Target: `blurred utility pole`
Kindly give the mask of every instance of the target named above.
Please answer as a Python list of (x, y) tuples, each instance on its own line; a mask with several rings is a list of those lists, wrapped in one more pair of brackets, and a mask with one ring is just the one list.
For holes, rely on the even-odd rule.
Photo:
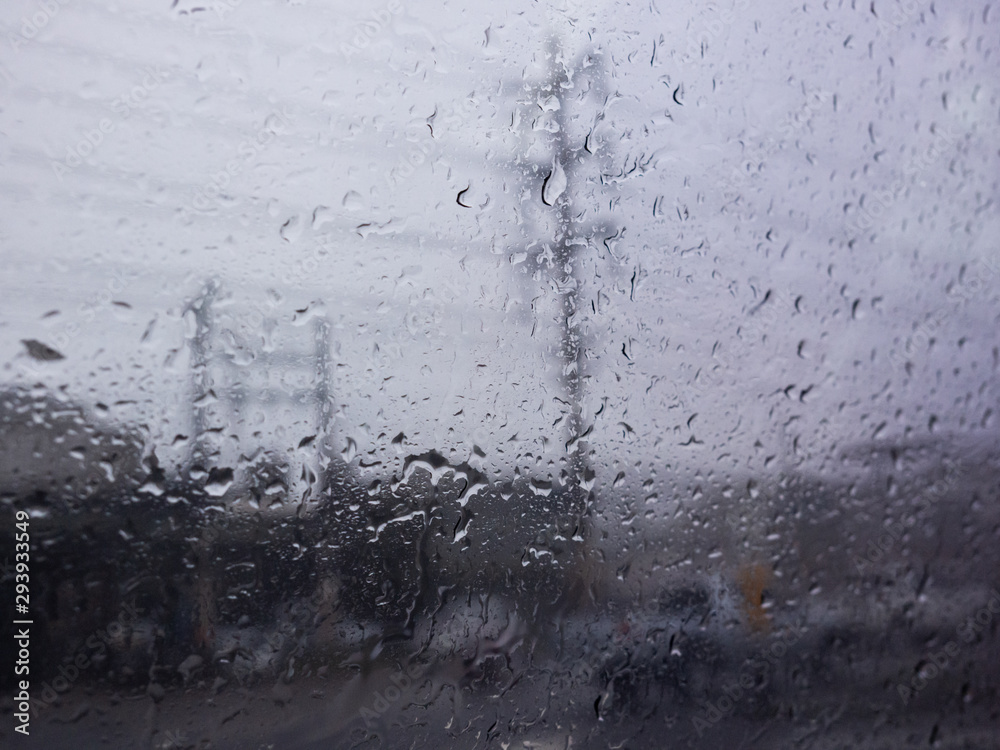
[[(304, 349), (302, 340), (290, 341), (285, 328), (275, 351), (269, 351), (259, 345), (255, 336), (244, 337), (237, 335), (235, 321), (224, 316), (217, 320), (212, 308), (222, 294), (222, 285), (216, 278), (205, 283), (198, 294), (184, 309), (194, 317), (194, 333), (189, 340), (191, 373), (190, 420), (192, 435), (182, 469), (187, 474), (195, 465), (210, 473), (222, 457), (209, 448), (210, 406), (217, 401), (223, 409), (214, 411), (231, 435), (237, 433), (246, 423), (254, 406), (270, 407), (282, 403), (314, 410), (316, 433), (312, 443), (319, 455), (316, 462), (304, 461), (301, 474), (306, 486), (302, 496), (303, 500), (315, 496), (319, 466), (330, 457), (321, 454), (329, 441), (333, 410), (331, 400), (332, 359), (329, 322), (322, 316), (314, 317), (312, 324), (312, 342)], [(247, 441), (240, 450), (248, 456), (259, 448), (270, 449), (276, 456), (286, 453), (284, 445), (257, 445)], [(231, 349), (233, 345), (250, 349), (250, 364), (237, 364)], [(291, 383), (275, 383), (284, 376), (291, 376)], [(263, 319), (260, 334), (268, 327), (270, 321)], [(246, 476), (243, 481), (253, 483), (254, 477)], [(294, 481), (292, 476), (287, 476), (289, 488)], [(222, 342), (221, 351), (216, 351), (216, 344)], [(250, 435), (243, 435), (243, 440), (252, 441)]]
[(583, 444), (590, 429), (584, 407), (584, 382), (587, 377), (588, 311), (587, 286), (594, 281), (585, 276), (587, 262), (599, 255), (605, 241), (619, 235), (621, 230), (601, 213), (605, 202), (600, 192), (602, 171), (608, 164), (610, 155), (596, 131), (603, 120), (608, 98), (605, 70), (600, 56), (588, 49), (569, 60), (561, 43), (550, 39), (547, 50), (547, 71), (538, 85), (527, 87), (527, 97), (521, 100), (528, 107), (522, 125), (530, 129), (527, 155), (521, 166), (541, 204), (529, 247), (540, 242), (541, 250), (533, 254), (539, 270), (534, 279), (547, 282), (559, 300), (555, 312), (559, 340), (560, 383), (566, 405), (563, 431), (570, 472), (578, 484), (590, 470)]
[(188, 474), (194, 465), (205, 462), (207, 458), (205, 451), (205, 433), (207, 425), (206, 397), (213, 384), (210, 370), (211, 342), (213, 330), (212, 305), (220, 290), (220, 283), (215, 279), (211, 279), (205, 283), (197, 297), (186, 305), (185, 311), (193, 314), (195, 322), (195, 331), (190, 341), (191, 361), (192, 391), (190, 396), (192, 436), (189, 443), (190, 447), (183, 465), (183, 473)]
[(540, 579), (534, 585), (541, 591), (553, 586), (552, 599), (566, 603), (586, 597), (600, 574), (591, 567), (591, 510), (595, 501), (591, 488), (595, 473), (586, 443), (596, 415), (588, 407), (589, 348), (606, 344), (597, 326), (601, 285), (614, 279), (614, 254), (609, 244), (623, 234), (610, 215), (613, 196), (607, 196), (608, 175), (614, 173), (609, 129), (602, 126), (613, 95), (608, 93), (608, 75), (600, 54), (589, 48), (570, 54), (562, 42), (552, 38), (542, 52), (541, 69), (532, 81), (529, 74), (507, 82), (502, 93), (516, 101), (510, 128), (518, 141), (511, 171), (516, 177), (517, 210), (521, 236), (511, 249), (526, 255), (526, 293), (530, 295), (534, 324), (542, 338), (553, 343), (546, 361), (558, 367), (556, 400), (560, 412), (551, 429), (560, 431), (563, 476), (554, 479), (553, 501), (545, 505), (539, 521), (545, 523), (538, 537), (564, 567), (566, 575)]

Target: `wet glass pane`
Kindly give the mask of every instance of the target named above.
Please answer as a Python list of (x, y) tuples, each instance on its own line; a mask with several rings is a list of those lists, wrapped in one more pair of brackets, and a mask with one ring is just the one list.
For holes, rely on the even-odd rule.
[(987, 3), (877, 0), (860, 3), (498, 3), (11, 0), (0, 7), (0, 299), (0, 528), (3, 746), (35, 748), (994, 748), (1000, 736), (1000, 444), (998, 11)]

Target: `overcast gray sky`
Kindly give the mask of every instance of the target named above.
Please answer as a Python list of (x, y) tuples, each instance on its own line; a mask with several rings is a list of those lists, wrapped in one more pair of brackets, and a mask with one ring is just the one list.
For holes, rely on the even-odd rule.
[[(188, 417), (188, 363), (182, 307), (211, 276), (225, 285), (217, 314), (238, 329), (259, 310), (275, 319), (279, 347), (312, 312), (333, 322), (338, 439), (396, 469), (390, 438), (403, 431), (414, 454), (433, 448), (465, 458), (477, 444), (494, 470), (548, 472), (559, 454), (557, 328), (546, 324), (558, 299), (546, 272), (532, 279), (533, 255), (545, 246), (544, 174), (525, 165), (545, 157), (552, 102), (538, 92), (556, 39), (571, 75), (561, 106), (571, 108), (571, 136), (592, 132), (598, 155), (580, 169), (568, 192), (574, 214), (607, 221), (617, 236), (581, 251), (578, 264), (588, 354), (583, 407), (599, 466), (610, 474), (631, 465), (761, 472), (797, 438), (801, 457), (819, 469), (833, 445), (879, 437), (996, 428), (998, 328), (998, 14), (984, 3), (811, 3), (761, 7), (757, 2), (467, 3), (175, 2), (9, 1), (0, 10), (0, 159), (3, 380), (61, 386), (81, 401), (127, 402), (112, 409), (117, 418), (148, 423), (155, 439), (170, 439)], [(274, 412), (266, 440), (292, 445), (310, 430), (308, 413)], [(28, 373), (22, 339), (40, 339), (66, 356)], [(594, 68), (572, 67), (588, 51)]]

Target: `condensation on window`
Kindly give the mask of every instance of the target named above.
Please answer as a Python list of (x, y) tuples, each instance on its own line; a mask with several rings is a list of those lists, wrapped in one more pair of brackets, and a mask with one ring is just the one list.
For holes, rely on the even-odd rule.
[(0, 185), (5, 217), (0, 234), (0, 556), (5, 603), (2, 735), (31, 748), (335, 748), (994, 747), (1000, 701), (1000, 521), (998, 165), (998, 12), (987, 3), (902, 0), (764, 7), (743, 0), (568, 3), (311, 2), (10, 0), (0, 12)]

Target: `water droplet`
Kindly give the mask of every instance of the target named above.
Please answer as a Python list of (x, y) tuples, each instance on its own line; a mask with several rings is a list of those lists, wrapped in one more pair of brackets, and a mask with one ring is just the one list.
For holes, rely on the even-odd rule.
[(545, 204), (552, 207), (566, 189), (567, 185), (567, 177), (561, 164), (557, 160), (554, 161), (552, 169), (543, 184), (542, 195), (542, 199)]

